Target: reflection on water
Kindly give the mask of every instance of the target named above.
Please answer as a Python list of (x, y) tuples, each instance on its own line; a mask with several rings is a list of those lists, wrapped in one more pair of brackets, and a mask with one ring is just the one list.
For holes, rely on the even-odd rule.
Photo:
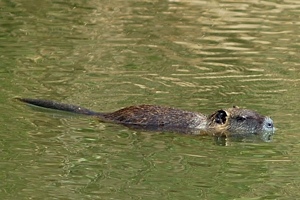
[[(298, 119), (299, 99), (299, 14), (300, 2), (295, 0), (283, 1), (182, 1), (178, 0), (160, 1), (49, 1), (26, 1), (12, 0), (0, 2), (1, 32), (0, 58), (1, 102), (0, 107), (2, 115), (0, 123), (2, 162), (0, 196), (4, 199), (32, 198), (37, 199), (58, 198), (67, 199), (220, 199), (279, 198), (298, 199), (299, 169)], [(265, 115), (270, 115), (276, 124), (276, 135), (271, 143), (263, 143), (252, 139), (240, 141), (226, 140), (227, 147), (216, 145), (213, 138), (177, 135), (169, 133), (153, 133), (129, 130), (118, 126), (103, 124), (84, 117), (57, 115), (46, 112), (34, 112), (10, 100), (16, 96), (54, 99), (87, 107), (100, 111), (111, 111), (133, 104), (158, 104), (207, 113), (234, 105), (256, 110)], [(267, 135), (262, 135), (263, 139), (272, 139)]]
[(230, 146), (235, 144), (235, 142), (240, 142), (255, 143), (266, 142), (270, 142), (273, 140), (274, 132), (262, 132), (258, 134), (254, 134), (244, 135), (246, 134), (241, 135), (237, 134), (238, 135), (232, 135), (228, 137), (222, 136), (218, 137), (214, 137), (214, 139), (217, 145), (226, 146)]

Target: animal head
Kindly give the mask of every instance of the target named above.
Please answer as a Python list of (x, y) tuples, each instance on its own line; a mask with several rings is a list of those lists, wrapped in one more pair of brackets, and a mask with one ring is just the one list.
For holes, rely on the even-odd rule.
[(258, 134), (264, 132), (269, 132), (274, 133), (275, 128), (272, 119), (269, 117), (261, 115), (255, 111), (246, 109), (242, 109), (235, 106), (233, 108), (225, 109), (218, 110), (208, 117), (208, 130), (216, 134), (222, 135), (239, 134)]

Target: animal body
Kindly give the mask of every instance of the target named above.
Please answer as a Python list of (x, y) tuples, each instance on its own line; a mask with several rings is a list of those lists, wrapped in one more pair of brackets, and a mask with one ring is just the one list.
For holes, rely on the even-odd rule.
[(104, 122), (110, 122), (124, 125), (131, 128), (156, 131), (166, 131), (190, 134), (225, 136), (237, 134), (258, 134), (262, 132), (274, 133), (275, 129), (271, 118), (260, 114), (252, 110), (239, 108), (235, 106), (231, 108), (218, 110), (207, 116), (200, 113), (182, 110), (176, 108), (154, 105), (141, 105), (131, 106), (112, 112), (105, 113), (103, 112), (97, 112), (75, 105), (61, 103), (49, 100), (24, 98), (15, 98), (18, 100), (25, 103), (41, 107), (64, 111), (86, 115), (93, 116)]

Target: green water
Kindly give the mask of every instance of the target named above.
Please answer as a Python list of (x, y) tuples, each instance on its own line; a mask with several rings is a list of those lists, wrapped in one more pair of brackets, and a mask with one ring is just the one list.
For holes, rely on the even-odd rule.
[[(299, 199), (300, 171), (299, 119), (300, 41), (299, 16), (300, 2), (296, 1), (142, 1), (77, 1), (38, 1), (2, 0), (0, 4), (0, 79), (1, 83), (0, 108), (0, 158), (0, 199), (173, 199)], [(154, 133), (130, 130), (117, 125), (101, 123), (92, 118), (28, 107), (13, 100), (16, 96), (50, 99), (81, 105), (99, 111), (111, 111), (133, 104), (160, 104), (208, 114), (217, 109), (235, 105), (256, 110), (265, 115), (271, 116), (277, 129), (272, 141), (267, 143), (256, 141), (237, 142), (228, 140), (225, 147), (217, 144), (212, 137), (186, 136), (168, 133)]]

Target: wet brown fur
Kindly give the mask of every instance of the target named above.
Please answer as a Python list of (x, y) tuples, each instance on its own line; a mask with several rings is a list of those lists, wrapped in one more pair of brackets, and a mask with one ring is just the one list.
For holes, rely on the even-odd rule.
[(134, 128), (140, 128), (148, 130), (161, 130), (181, 132), (187, 133), (191, 131), (206, 121), (207, 117), (203, 114), (186, 111), (174, 108), (154, 105), (138, 105), (136, 106), (132, 106), (121, 109), (114, 112), (110, 113), (103, 114), (100, 118), (104, 121), (110, 121), (128, 126)]
[(212, 115), (206, 116), (200, 113), (186, 111), (174, 108), (154, 105), (140, 105), (127, 107), (110, 113), (95, 112), (82, 107), (68, 104), (58, 103), (53, 101), (37, 99), (17, 98), (18, 100), (32, 105), (59, 110), (94, 116), (95, 116), (102, 121), (117, 123), (133, 128), (146, 130), (163, 131), (167, 131), (183, 133), (207, 135), (205, 134), (216, 135), (245, 134), (255, 134), (267, 130), (273, 131), (273, 123), (271, 119), (259, 114), (253, 110), (243, 109), (236, 107), (225, 109), (215, 111)]

